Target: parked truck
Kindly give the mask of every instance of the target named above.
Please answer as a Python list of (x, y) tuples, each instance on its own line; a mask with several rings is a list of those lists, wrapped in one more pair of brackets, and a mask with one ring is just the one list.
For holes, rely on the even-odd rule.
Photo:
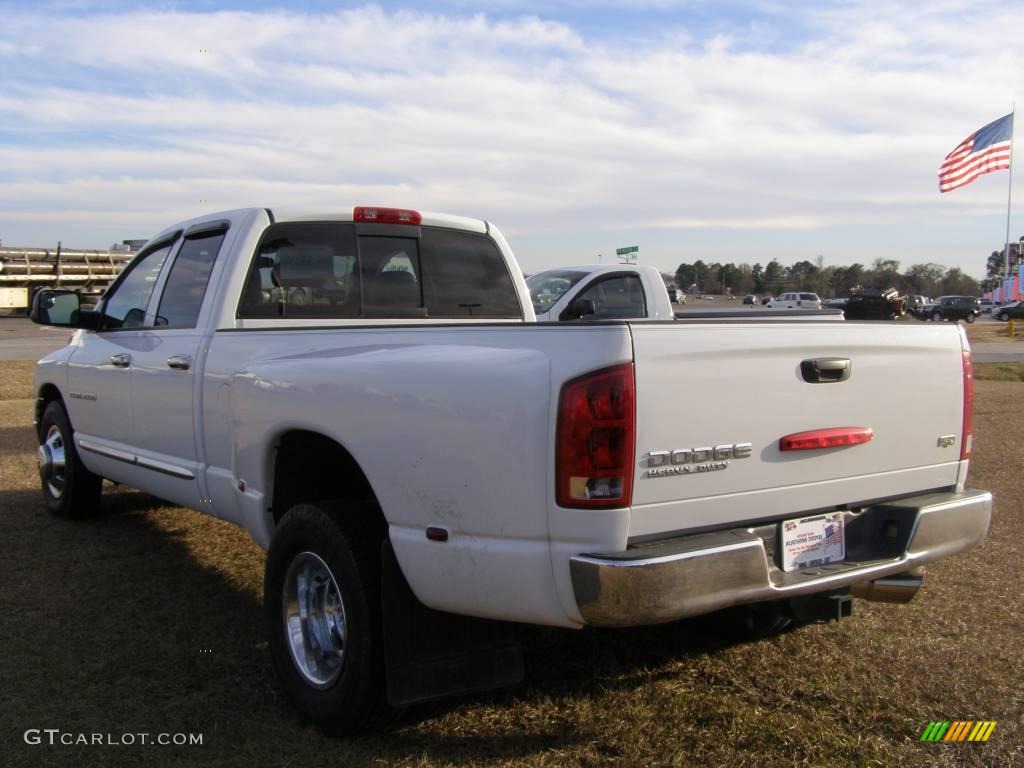
[(989, 527), (992, 496), (966, 486), (972, 438), (973, 376), (967, 338), (953, 323), (905, 326), (765, 317), (537, 322), (529, 289), (501, 232), (487, 221), (406, 210), (358, 207), (324, 214), (252, 208), (207, 215), (167, 227), (140, 252), (94, 309), (84, 309), (77, 293), (46, 289), (35, 298), (33, 320), (77, 329), (68, 345), (38, 361), (35, 378), (35, 418), (43, 499), (54, 516), (84, 519), (99, 505), (104, 477), (240, 525), (267, 551), (264, 587), (266, 632), (277, 677), (296, 707), (328, 732), (354, 733), (373, 727), (410, 702), (515, 682), (523, 667), (510, 627), (522, 623), (569, 628), (658, 624), (736, 606), (755, 606), (779, 628), (788, 620), (848, 615), (853, 594), (905, 602), (921, 587), (921, 565), (980, 543)]
[(537, 321), (592, 319), (646, 319), (669, 320), (675, 316), (669, 292), (659, 271), (655, 267), (630, 264), (614, 265), (585, 265), (556, 268), (532, 275), (526, 280)]

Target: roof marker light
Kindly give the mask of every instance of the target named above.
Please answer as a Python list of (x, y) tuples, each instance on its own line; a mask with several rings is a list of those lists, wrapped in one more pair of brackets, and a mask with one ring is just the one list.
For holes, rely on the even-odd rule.
[(420, 213), (414, 210), (364, 206), (356, 206), (353, 210), (353, 218), (355, 222), (417, 225), (421, 224), (422, 218)]

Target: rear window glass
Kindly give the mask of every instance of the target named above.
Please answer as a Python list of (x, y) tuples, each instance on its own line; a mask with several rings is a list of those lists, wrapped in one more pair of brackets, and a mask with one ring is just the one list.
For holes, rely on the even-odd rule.
[(516, 290), (504, 260), (494, 241), (485, 235), (461, 231), (437, 229), (425, 229), (420, 243), (423, 272), (423, 295), (429, 317), (449, 318), (472, 317), (501, 318), (522, 318), (522, 313)]
[(333, 222), (289, 222), (272, 225), (265, 231), (251, 264), (239, 310), (239, 317), (263, 318), (268, 317), (357, 317), (360, 313), (360, 288), (356, 266), (357, 261), (355, 236), (352, 225)]
[(401, 318), (523, 318), (517, 292), (500, 251), (490, 237), (475, 233), (427, 227), (410, 229), (410, 237), (396, 236), (394, 227), (388, 227), (378, 236), (371, 227), (361, 227), (358, 237), (354, 225), (346, 222), (290, 222), (268, 226), (254, 256), (238, 312), (238, 317)]

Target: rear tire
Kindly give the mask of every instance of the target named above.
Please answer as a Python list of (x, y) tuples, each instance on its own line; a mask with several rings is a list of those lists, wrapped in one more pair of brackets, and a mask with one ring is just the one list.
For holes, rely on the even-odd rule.
[(976, 317), (974, 313), (970, 313), (966, 316), (965, 321), (969, 324), (975, 322)]
[(380, 549), (384, 536), (372, 510), (361, 504), (321, 504), (297, 504), (281, 520), (267, 555), (264, 585), (264, 612), (273, 664), (280, 682), (294, 705), (329, 735), (352, 735), (380, 728), (394, 719), (397, 711), (387, 704), (380, 597)]
[(99, 506), (102, 489), (102, 478), (88, 471), (81, 462), (74, 441), (74, 434), (63, 405), (58, 401), (52, 401), (45, 408), (38, 427), (38, 439), (37, 462), (43, 493), (48, 510), (57, 517), (72, 519), (81, 519), (94, 513)]

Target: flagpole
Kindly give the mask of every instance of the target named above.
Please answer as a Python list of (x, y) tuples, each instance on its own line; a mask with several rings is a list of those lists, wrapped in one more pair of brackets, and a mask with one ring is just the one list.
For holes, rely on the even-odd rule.
[[(1015, 102), (1014, 100), (1011, 112), (1011, 133), (1008, 196), (1006, 227), (1004, 269), (1004, 279), (1002, 288), (1006, 286), (1006, 281), (1010, 276), (1010, 261), (1009, 242), (1012, 188), (1013, 157), (1014, 137), (1015, 107)], [(1001, 296), (1004, 291), (1000, 290)]]

